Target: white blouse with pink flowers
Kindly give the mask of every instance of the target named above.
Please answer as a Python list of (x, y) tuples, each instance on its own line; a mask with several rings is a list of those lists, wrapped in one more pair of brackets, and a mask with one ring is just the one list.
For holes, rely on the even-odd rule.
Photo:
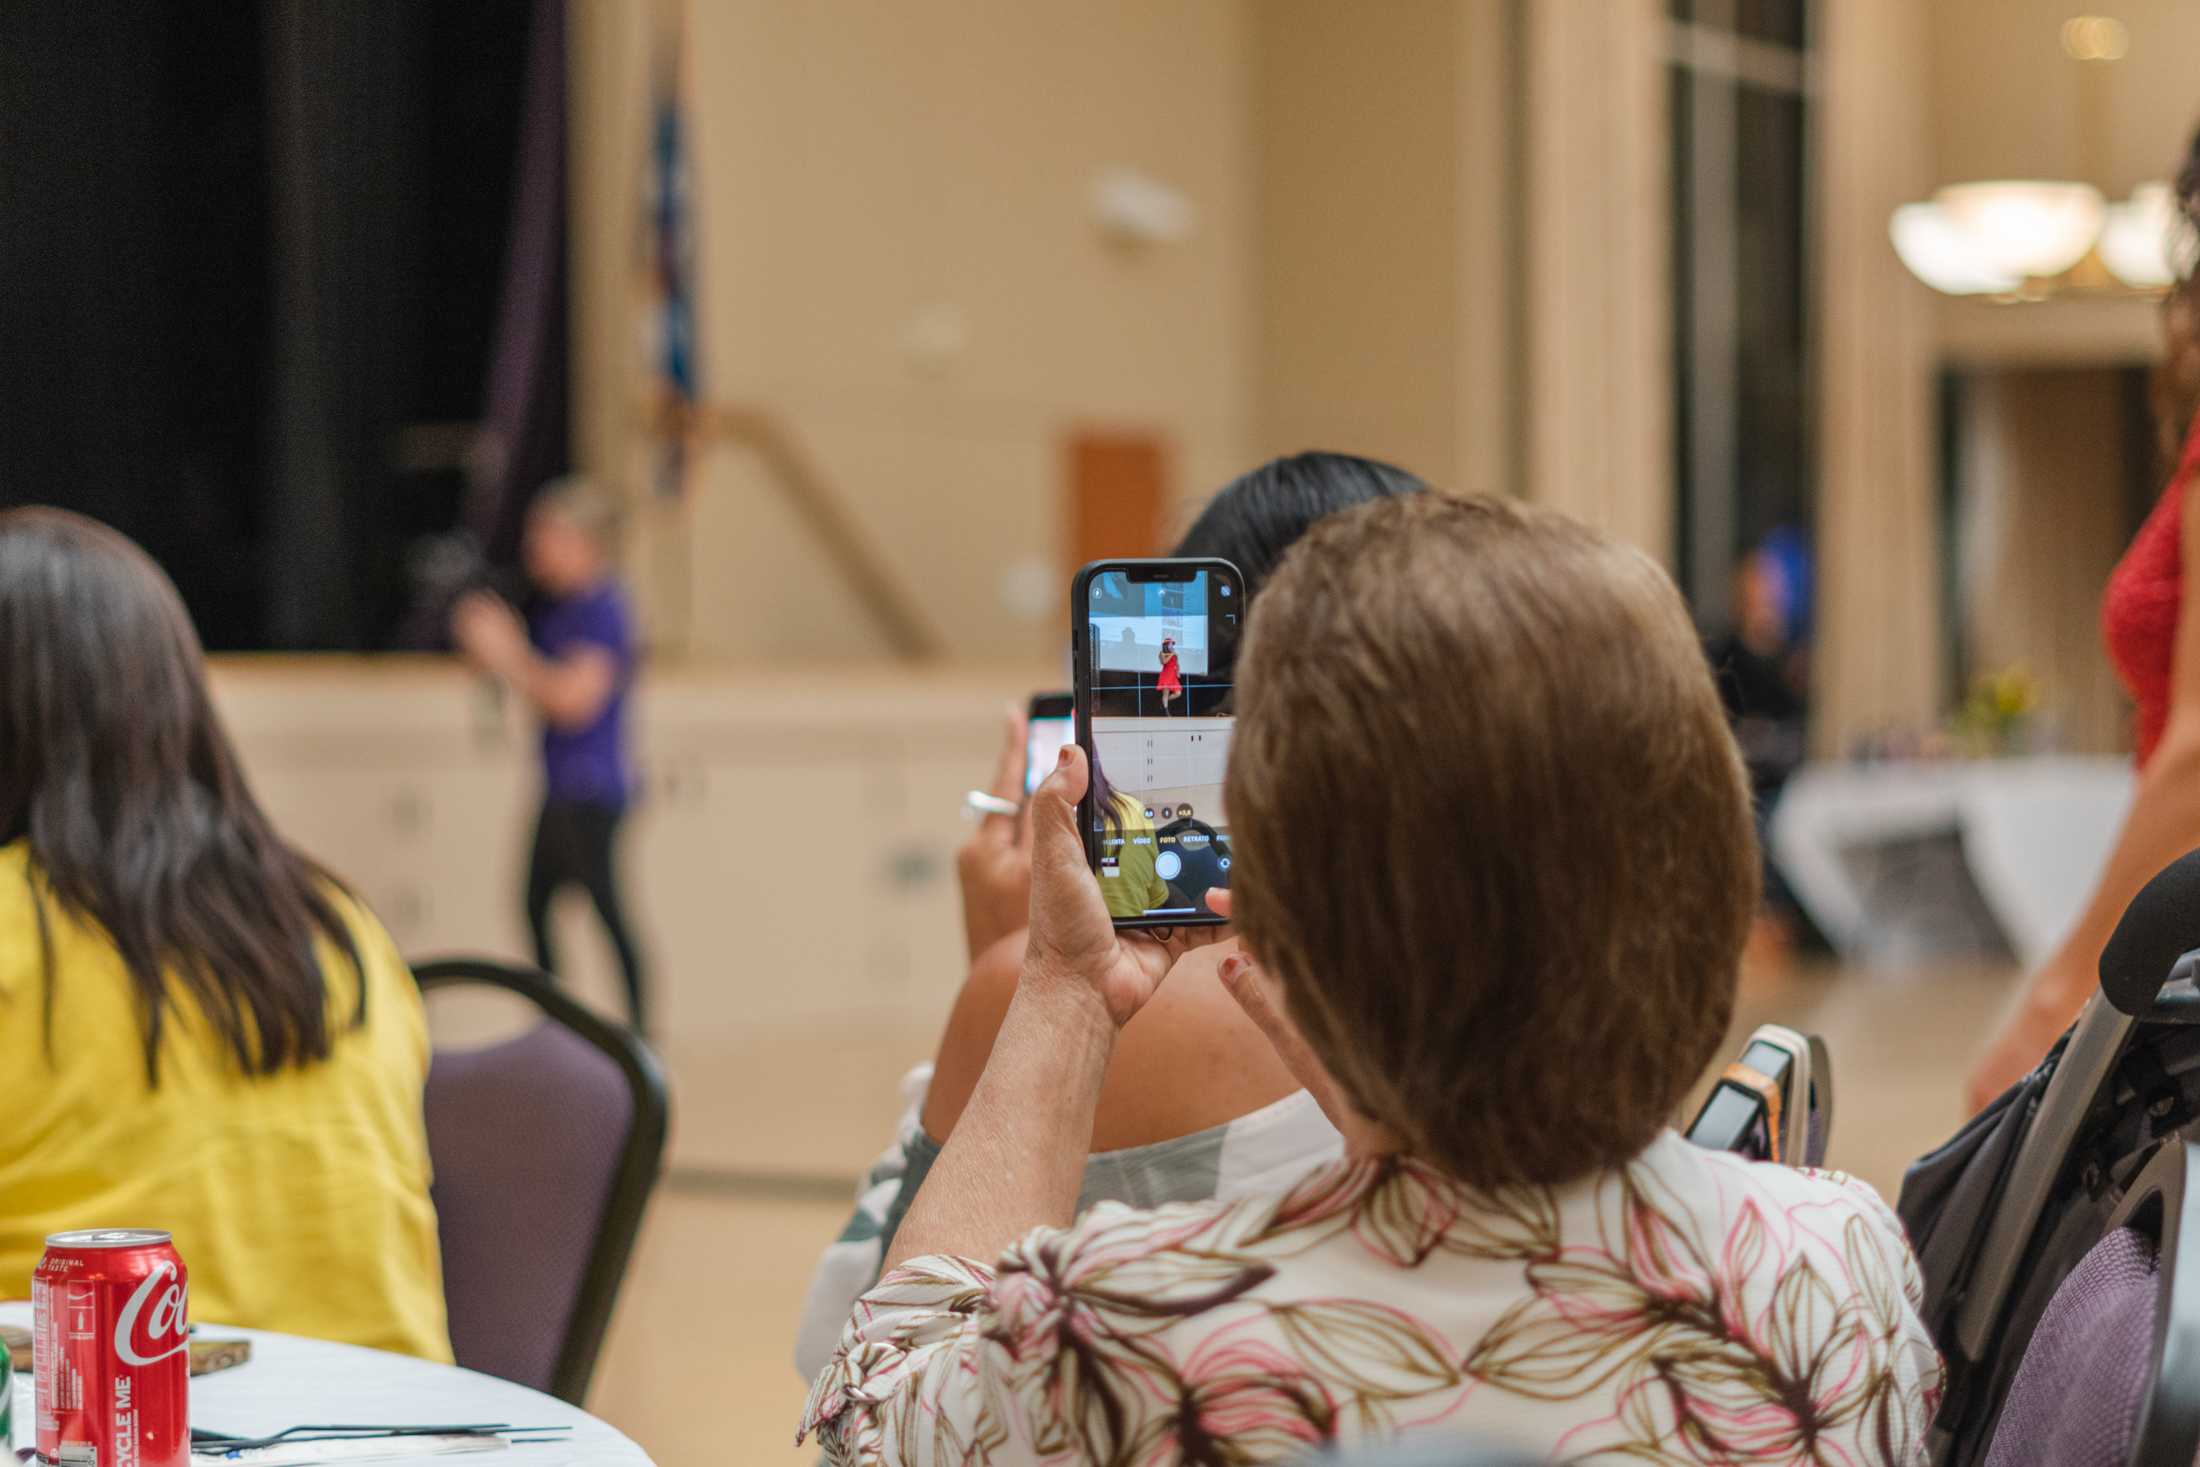
[(1568, 1187), (1479, 1192), (1412, 1160), (1345, 1162), (1310, 1171), (1285, 1193), (1140, 1211), (1102, 1203), (1066, 1229), (1038, 1229), (989, 1265), (939, 1255), (910, 1261), (861, 1297), (800, 1424), (837, 1464), (1254, 1463), (1292, 1460), (1314, 1443), (1441, 1431), (1560, 1458), (1668, 1463), (1919, 1464), (1942, 1377), (1937, 1353), (1916, 1312), (1921, 1282), (1898, 1223), (1869, 1186), (1836, 1173), (1806, 1173), (1700, 1150), (1668, 1131), (1629, 1166)]

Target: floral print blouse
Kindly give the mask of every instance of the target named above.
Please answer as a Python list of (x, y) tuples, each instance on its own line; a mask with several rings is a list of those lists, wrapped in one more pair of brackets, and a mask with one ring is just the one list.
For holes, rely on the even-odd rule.
[(1293, 1460), (1317, 1442), (1442, 1431), (1527, 1449), (1565, 1462), (1919, 1464), (1941, 1384), (1941, 1363), (1917, 1312), (1921, 1282), (1898, 1223), (1870, 1186), (1836, 1173), (1805, 1173), (1699, 1149), (1667, 1131), (1630, 1165), (1563, 1188), (1479, 1192), (1413, 1160), (1348, 1161), (1314, 1169), (1283, 1193), (1141, 1211), (1101, 1203), (1066, 1229), (1037, 1229), (991, 1265), (939, 1255), (910, 1260), (862, 1297), (808, 1402), (800, 1433), (817, 1433), (834, 1464), (1246, 1464)]

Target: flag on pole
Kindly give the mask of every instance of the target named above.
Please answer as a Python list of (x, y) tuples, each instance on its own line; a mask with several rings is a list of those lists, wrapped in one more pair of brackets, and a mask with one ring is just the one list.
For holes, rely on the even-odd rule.
[(695, 324), (693, 208), (687, 120), (684, 111), (682, 25), (668, 27), (654, 65), (642, 252), (644, 346), (653, 446), (652, 482), (658, 494), (675, 497), (685, 492), (700, 383)]

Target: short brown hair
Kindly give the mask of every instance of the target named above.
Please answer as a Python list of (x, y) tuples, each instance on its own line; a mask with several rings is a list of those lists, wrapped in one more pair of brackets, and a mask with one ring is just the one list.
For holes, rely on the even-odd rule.
[(1239, 716), (1225, 796), (1234, 821), (1236, 917), (1250, 947), (1277, 975), (1304, 1036), (1359, 1105), (1433, 1162), (1476, 1185), (1563, 1182), (1634, 1157), (1655, 1138), (1711, 1057), (1731, 1018), (1740, 952), (1758, 899), (1759, 873), (1747, 782), (1699, 643), (1673, 584), (1650, 558), (1565, 517), (1502, 500), (1428, 495), (1384, 500), (1325, 519), (1288, 554), (1254, 612), (1238, 670)]

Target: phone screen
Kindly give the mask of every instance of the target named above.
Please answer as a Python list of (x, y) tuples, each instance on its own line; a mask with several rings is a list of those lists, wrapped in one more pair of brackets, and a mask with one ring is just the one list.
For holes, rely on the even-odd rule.
[[(1768, 1159), (1777, 1152), (1763, 1098), (1733, 1080), (1720, 1080), (1687, 1132), (1690, 1140), (1709, 1149), (1735, 1151), (1755, 1159)], [(1739, 1062), (1785, 1088), (1794, 1059), (1784, 1048), (1754, 1039), (1746, 1048)]]
[(1027, 760), (1023, 790), (1027, 799), (1036, 790), (1038, 785), (1055, 766), (1061, 749), (1074, 741), (1074, 720), (1071, 714), (1050, 715), (1033, 713), (1027, 720)]
[(1236, 571), (1220, 562), (1160, 563), (1099, 568), (1085, 579), (1085, 658), (1078, 682), (1089, 734), (1094, 790), (1089, 809), (1096, 870), (1109, 913), (1119, 921), (1158, 925), (1216, 920), (1205, 895), (1228, 885), (1231, 856), (1224, 787), (1233, 723), (1232, 675), (1243, 601)]

